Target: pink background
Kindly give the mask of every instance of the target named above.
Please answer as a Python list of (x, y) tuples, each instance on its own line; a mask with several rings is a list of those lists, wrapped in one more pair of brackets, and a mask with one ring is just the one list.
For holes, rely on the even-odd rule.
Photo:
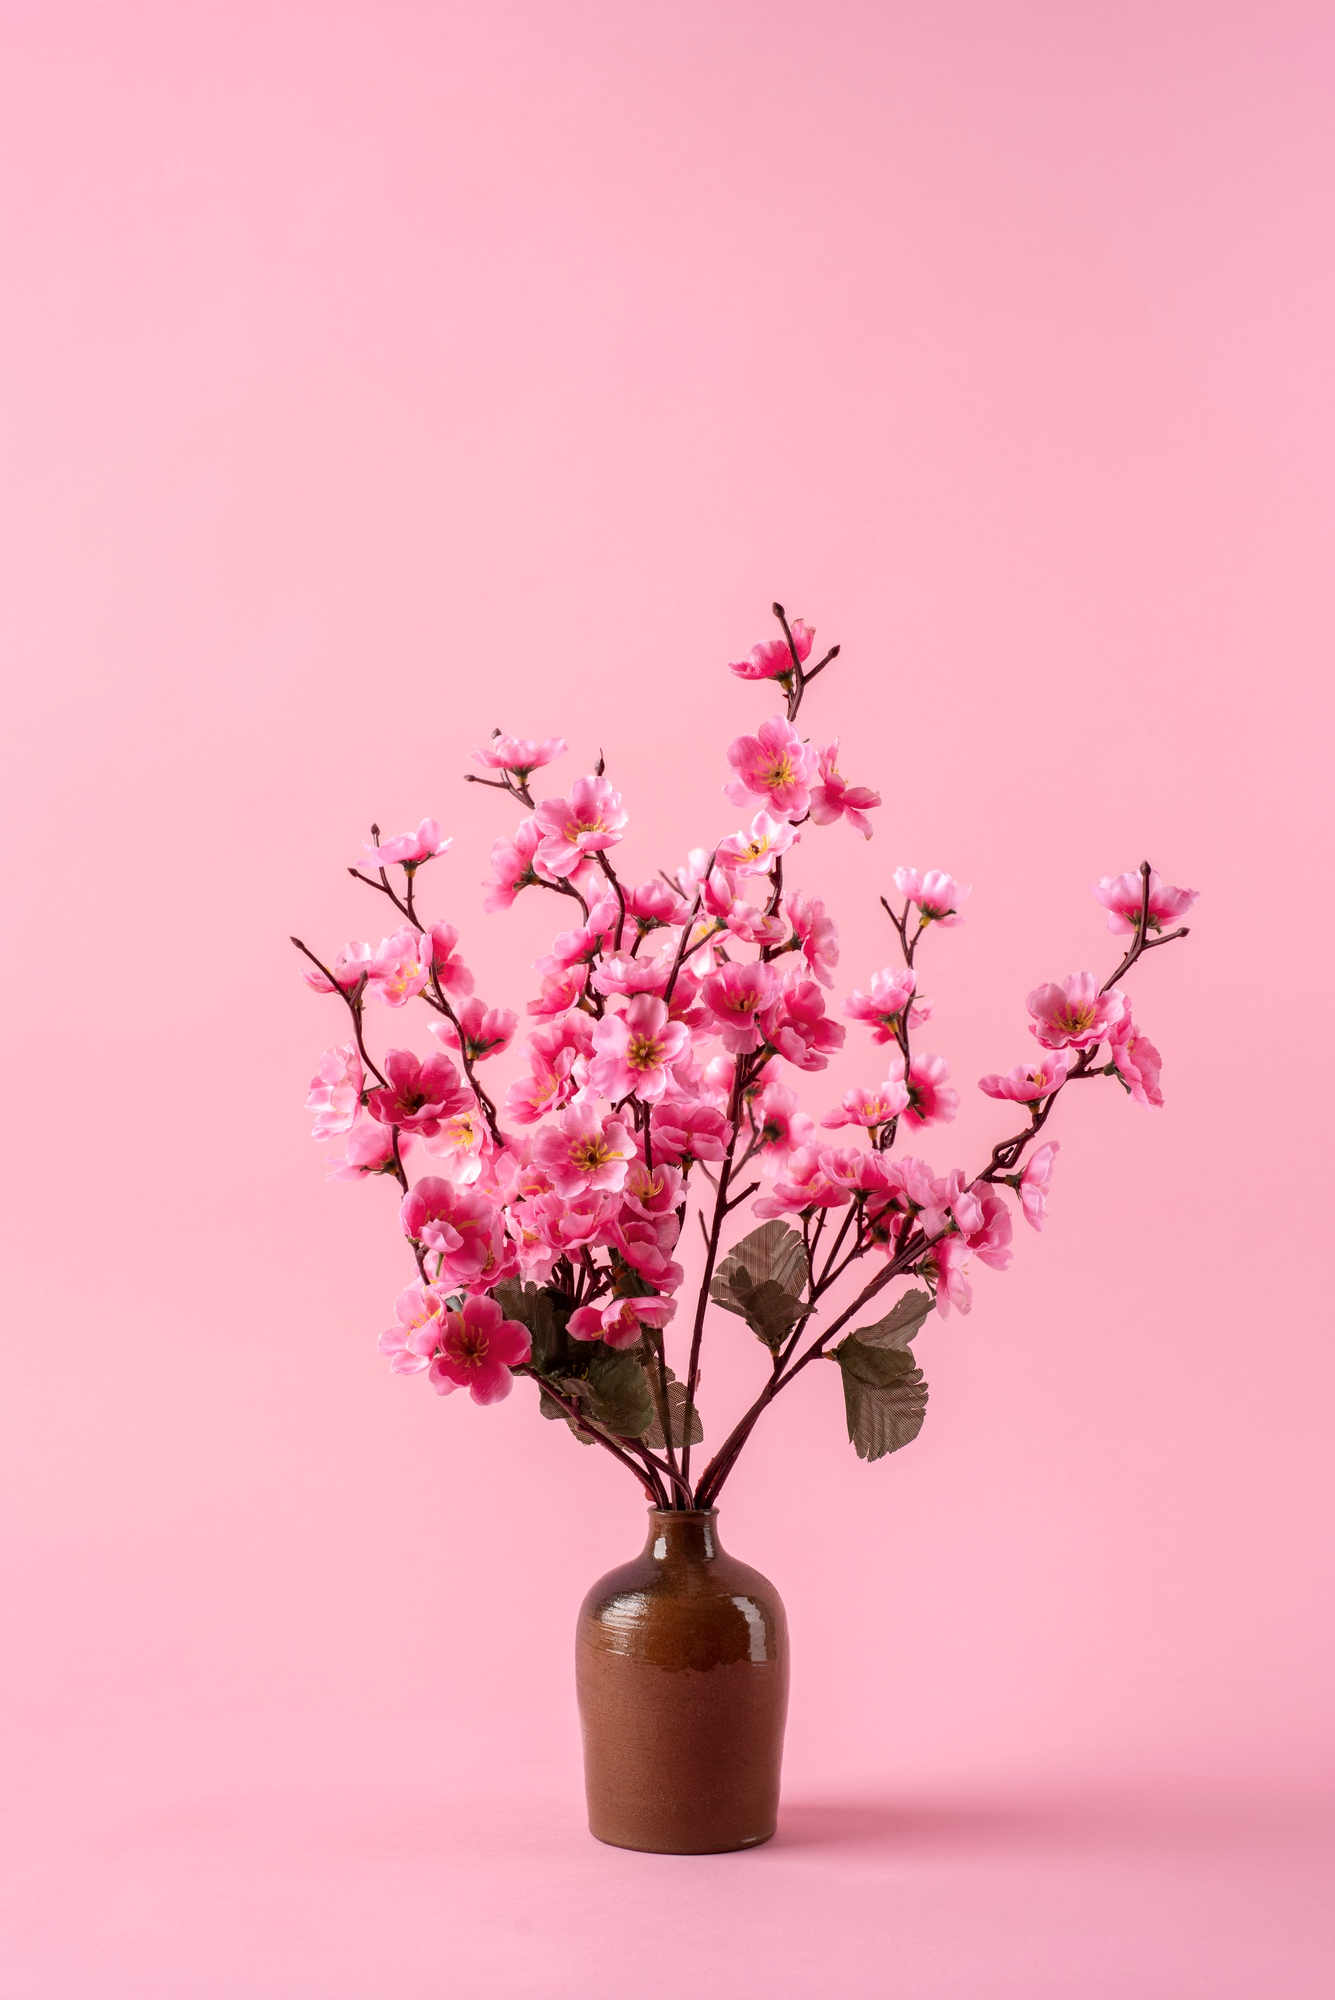
[[(1248, 1996), (1325, 1992), (1331, 1718), (1328, 869), (1334, 30), (1322, 4), (703, 4), (8, 4), (0, 10), (7, 876), (3, 1716), (11, 1738), (1, 1990), (30, 1999), (624, 1994)], [(457, 780), (489, 727), (565, 732), (584, 767), (601, 745), (632, 806), (632, 874), (727, 830), (722, 747), (766, 707), (721, 666), (761, 633), (774, 594), (846, 648), (809, 710), (886, 799), (869, 849), (838, 827), (802, 851), (841, 920), (849, 985), (889, 957), (875, 898), (901, 860), (974, 882), (968, 925), (935, 941), (927, 979), (966, 1105), (931, 1156), (968, 1162), (1005, 1127), (972, 1079), (1021, 1056), (1025, 990), (1113, 952), (1086, 885), (1145, 856), (1203, 893), (1193, 936), (1137, 973), (1138, 1010), (1166, 1055), (1167, 1111), (1151, 1118), (1106, 1089), (1064, 1108), (1053, 1224), (921, 1343), (934, 1400), (914, 1449), (869, 1469), (847, 1447), (833, 1369), (774, 1413), (726, 1495), (725, 1539), (782, 1587), (797, 1646), (783, 1828), (766, 1851), (690, 1863), (604, 1851), (582, 1829), (569, 1653), (582, 1590), (640, 1540), (639, 1494), (516, 1396), (490, 1413), (390, 1377), (373, 1346), (405, 1270), (388, 1188), (326, 1187), (300, 1101), (333, 1015), (298, 984), (288, 930), (330, 946), (380, 925), (342, 869), (366, 828), (440, 814), (457, 845), (426, 879), (497, 1000), (516, 992), (548, 913), (480, 921), (485, 850), (515, 815)], [(736, 1406), (760, 1353), (730, 1321), (708, 1359), (709, 1411)]]

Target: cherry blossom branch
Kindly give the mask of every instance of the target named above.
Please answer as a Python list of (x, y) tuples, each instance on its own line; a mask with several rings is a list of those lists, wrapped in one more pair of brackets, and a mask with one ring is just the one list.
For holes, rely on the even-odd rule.
[(597, 850), (595, 856), (598, 867), (613, 888), (618, 906), (618, 920), (615, 938), (615, 948), (618, 953), (621, 949), (626, 919), (626, 904), (624, 890), (616, 873), (603, 850)]
[(690, 1428), (699, 1376), (699, 1360), (710, 1287), (718, 1254), (722, 1228), (727, 1211), (727, 1194), (740, 1123), (740, 1111), (746, 1080), (747, 1058), (741, 1053), (736, 1058), (729, 1114), (730, 1133), (718, 1180), (713, 1219), (706, 1240), (705, 1263), (697, 1299), (690, 1348), (683, 1429), (682, 1474), (689, 1481), (691, 1449)]
[(513, 783), (508, 781), (510, 774), (504, 779), (488, 779), (472, 773), (463, 773), (463, 781), (469, 783), (503, 791), (531, 809), (535, 807), (536, 803), (526, 783), (518, 780)]
[(651, 1463), (640, 1464), (621, 1446), (617, 1444), (599, 1427), (585, 1418), (576, 1398), (564, 1395), (538, 1370), (528, 1363), (522, 1363), (514, 1368), (513, 1373), (529, 1375), (539, 1383), (540, 1395), (546, 1395), (592, 1441), (601, 1445), (631, 1471), (655, 1506), (667, 1507), (667, 1494)]
[[(687, 950), (687, 945), (697, 920), (703, 893), (703, 886), (714, 866), (716, 851), (711, 854), (686, 920), (682, 928), (663, 994), (664, 1004), (669, 1006)], [(667, 876), (663, 878), (669, 881), (669, 886), (676, 887)]]
[(289, 939), (321, 972), (329, 982), (332, 991), (338, 993), (348, 1007), (352, 1020), (356, 1043), (363, 1065), (376, 1079), (382, 1087), (387, 1087), (387, 1079), (369, 1055), (363, 1038), (361, 1003), (342, 988), (332, 973), (300, 939), (293, 936)]
[[(653, 1370), (649, 1371), (651, 1383), (664, 1440), (664, 1449), (675, 1483), (680, 1476), (670, 1417), (670, 1400), (668, 1395), (666, 1345), (662, 1331), (651, 1332), (647, 1327), (644, 1334), (656, 1363), (656, 1380)], [(690, 1498), (689, 1485), (685, 1493)]]
[(493, 1142), (499, 1150), (505, 1144), (494, 1102), (478, 1081), (474, 1060), (469, 1054), (466, 1034), (453, 1007), (442, 989), (433, 954), (430, 967), (429, 982), (436, 997), (435, 1004), (453, 1026), (457, 1036), (461, 1061), (470, 1086), (481, 1109)]
[[(812, 1361), (822, 1357), (834, 1336), (894, 1279), (920, 1267), (926, 1254), (951, 1231), (946, 1228), (930, 1236), (911, 1228), (901, 1246), (852, 1303), (838, 1314), (804, 1353), (783, 1368), (776, 1368), (756, 1399), (707, 1466), (696, 1489), (697, 1507), (712, 1506), (741, 1450), (767, 1406)], [(1051, 1114), (1063, 1085), (1032, 1106), (1027, 1127), (994, 1147), (987, 1167), (967, 1185), (972, 1186), (1005, 1178)], [(1109, 992), (1147, 950), (1151, 871), (1148, 861), (1141, 864), (1142, 906), (1131, 946), (1099, 992)], [(1100, 1043), (1084, 1049), (1065, 1082), (1096, 1074), (1094, 1062)], [(833, 1250), (819, 1287), (813, 1287), (807, 1311), (796, 1324), (804, 1326), (819, 1295), (832, 1280)], [(907, 928), (907, 910), (902, 928), (888, 904), (884, 905), (903, 936)], [(1166, 943), (1187, 934), (1185, 926), (1160, 940)], [(859, 1245), (853, 1257), (862, 1255), (869, 1246)], [(905, 1001), (905, 1021), (911, 1001)]]
[(786, 676), (789, 680), (787, 716), (790, 723), (796, 719), (806, 688), (840, 653), (839, 645), (830, 648), (816, 666), (808, 670), (804, 668), (784, 607), (776, 601), (772, 605), (772, 613), (780, 622), (792, 661), (791, 676)]

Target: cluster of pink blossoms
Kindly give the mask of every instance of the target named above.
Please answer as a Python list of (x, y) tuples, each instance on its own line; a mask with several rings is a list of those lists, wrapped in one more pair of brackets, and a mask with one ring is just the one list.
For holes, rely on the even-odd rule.
[[(521, 803), (525, 816), (493, 846), (485, 909), (506, 910), (527, 890), (557, 897), (566, 922), (534, 964), (538, 982), (519, 1049), (517, 1011), (481, 1000), (454, 926), (418, 918), (416, 875), (450, 847), (434, 820), (383, 841), (377, 828), (355, 873), (393, 905), (393, 922), (378, 946), (354, 940), (323, 961), (305, 949), (307, 982), (345, 1005), (351, 1033), (323, 1054), (307, 1100), (317, 1140), (344, 1142), (330, 1178), (396, 1180), (402, 1228), (418, 1270), (380, 1344), (396, 1372), (425, 1373), (442, 1394), (465, 1386), (479, 1403), (508, 1395), (515, 1370), (533, 1372), (572, 1423), (616, 1444), (564, 1391), (579, 1374), (544, 1377), (531, 1329), (504, 1308), (540, 1292), (559, 1316), (562, 1341), (638, 1355), (666, 1395), (665, 1331), (677, 1316), (685, 1280), (680, 1241), (690, 1205), (699, 1203), (707, 1248), (684, 1381), (693, 1407), (704, 1302), (719, 1264), (724, 1219), (751, 1197), (754, 1218), (800, 1236), (807, 1277), (792, 1347), (774, 1349), (777, 1387), (822, 1349), (814, 1309), (853, 1262), (873, 1258), (872, 1293), (899, 1274), (919, 1277), (942, 1313), (969, 1310), (971, 1265), (1004, 1269), (1011, 1256), (1011, 1195), (1029, 1224), (1041, 1229), (1057, 1142), (1032, 1145), (1065, 1087), (1084, 1075), (1116, 1075), (1141, 1105), (1161, 1104), (1159, 1054), (1136, 1025), (1119, 977), (1196, 899), (1148, 871), (1104, 879), (1093, 891), (1132, 947), (1111, 981), (1083, 971), (1029, 993), (1031, 1052), (1008, 1072), (981, 1078), (982, 1091), (1025, 1108), (1026, 1128), (1000, 1143), (981, 1172), (940, 1171), (896, 1143), (955, 1120), (960, 1100), (944, 1058), (911, 1043), (933, 1014), (915, 963), (925, 935), (959, 925), (971, 890), (940, 870), (895, 869), (888, 912), (899, 954), (830, 1011), (839, 937), (821, 899), (784, 881), (808, 830), (842, 821), (867, 839), (880, 794), (841, 775), (838, 738), (814, 743), (795, 722), (805, 688), (838, 652), (809, 667), (815, 632), (777, 609), (784, 636), (757, 644), (731, 671), (744, 680), (779, 683), (788, 705), (728, 746), (723, 794), (743, 819), (667, 873), (630, 881), (615, 864), (629, 821), (621, 793), (599, 768), (558, 794), (534, 798), (529, 782), (567, 750), (563, 740), (496, 736), (475, 753), (486, 785)], [(851, 1024), (864, 1041), (869, 1075), (816, 1117), (802, 1110), (795, 1084), (825, 1069)], [(415, 1000), (427, 1008), (436, 1051), (367, 1048), (368, 1002), (399, 1011)], [(656, 1456), (636, 1438), (620, 1440), (648, 1484), (669, 1474), (689, 1494), (670, 1435)], [(495, 1087), (485, 1066), (510, 1051), (510, 1075)]]

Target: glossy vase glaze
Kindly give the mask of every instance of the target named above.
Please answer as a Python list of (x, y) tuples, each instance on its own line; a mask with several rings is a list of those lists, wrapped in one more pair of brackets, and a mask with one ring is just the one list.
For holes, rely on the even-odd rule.
[(650, 1511), (646, 1546), (638, 1558), (612, 1571), (590, 1590), (580, 1611), (577, 1633), (577, 1687), (583, 1732), (589, 1825), (596, 1838), (616, 1846), (663, 1853), (721, 1852), (759, 1844), (775, 1832), (788, 1684), (788, 1646), (784, 1606), (766, 1578), (720, 1549), (714, 1512)]

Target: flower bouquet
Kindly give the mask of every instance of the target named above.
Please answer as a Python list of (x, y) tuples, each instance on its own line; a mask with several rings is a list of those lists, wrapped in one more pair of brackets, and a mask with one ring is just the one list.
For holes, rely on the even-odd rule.
[[(960, 925), (970, 891), (943, 871), (896, 867), (884, 906), (894, 959), (830, 1011), (839, 937), (820, 897), (785, 886), (785, 859), (812, 830), (837, 825), (869, 839), (880, 794), (841, 775), (838, 738), (813, 743), (797, 727), (808, 691), (840, 655), (836, 645), (813, 663), (814, 630), (774, 605), (779, 634), (754, 646), (730, 671), (778, 691), (782, 709), (730, 745), (724, 795), (745, 823), (644, 882), (625, 881), (614, 860), (629, 815), (601, 760), (562, 795), (535, 796), (535, 779), (567, 746), (495, 733), (467, 781), (502, 792), (524, 815), (494, 846), (485, 909), (500, 912), (529, 890), (554, 896), (564, 924), (537, 962), (524, 1069), (502, 1093), (486, 1080), (518, 1032), (518, 1011), (480, 999), (455, 926), (421, 911), (418, 876), (451, 845), (434, 819), (386, 840), (375, 826), (354, 877), (391, 906), (388, 935), (320, 957), (299, 939), (306, 981), (345, 1009), (347, 1037), (325, 1051), (307, 1101), (317, 1141), (343, 1141), (330, 1179), (390, 1181), (414, 1273), (379, 1344), (393, 1371), (490, 1405), (531, 1381), (539, 1410), (636, 1479), (652, 1510), (645, 1554), (594, 1586), (581, 1614), (577, 1660), (592, 1831), (620, 1845), (695, 1852), (750, 1844), (773, 1831), (787, 1681), (787, 1632), (776, 1591), (719, 1547), (714, 1510), (741, 1452), (770, 1405), (818, 1361), (840, 1369), (850, 1442), (869, 1461), (908, 1445), (923, 1424), (928, 1390), (912, 1344), (931, 1312), (970, 1311), (972, 1266), (1007, 1267), (1014, 1209), (1040, 1230), (1058, 1143), (1045, 1132), (1070, 1085), (1106, 1078), (1144, 1107), (1161, 1105), (1159, 1054), (1137, 1023), (1123, 981), (1144, 954), (1181, 937), (1196, 892), (1168, 886), (1148, 864), (1094, 886), (1124, 953), (1106, 978), (1084, 970), (1029, 992), (1029, 1054), (979, 1085), (1021, 1119), (977, 1168), (940, 1171), (908, 1146), (955, 1117), (959, 1100), (944, 1057), (914, 1046), (933, 1009), (918, 980), (928, 935)], [(707, 1451), (697, 1391), (711, 1307), (748, 1327), (762, 1347), (760, 1385), (749, 1408)], [(793, 1085), (825, 1069), (850, 1026), (864, 1040), (871, 1080), (813, 1116)], [(369, 1005), (426, 1008), (437, 1053), (370, 1047)], [(699, 1227), (702, 1264), (687, 1287), (680, 1240)]]

